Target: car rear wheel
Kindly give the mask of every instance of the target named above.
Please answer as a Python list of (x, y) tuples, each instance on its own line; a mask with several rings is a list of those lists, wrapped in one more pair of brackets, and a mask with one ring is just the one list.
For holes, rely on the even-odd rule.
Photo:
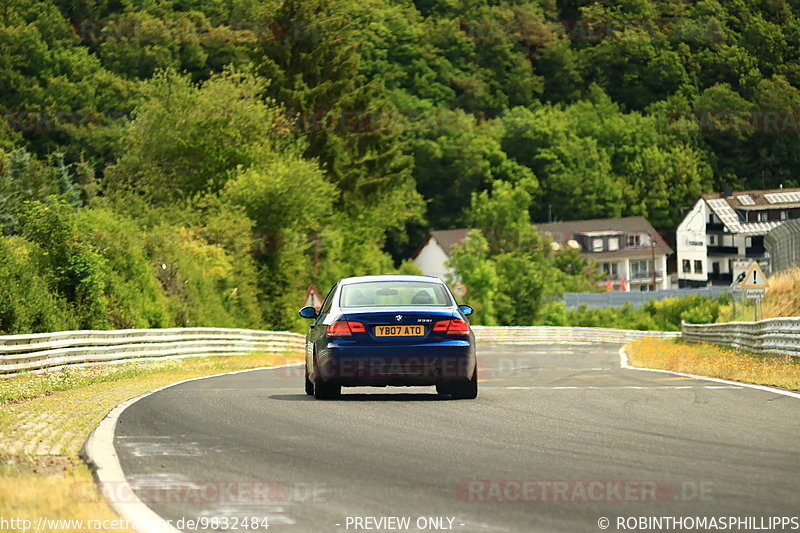
[[(476, 399), (478, 392), (478, 373), (476, 368), (471, 379), (465, 383), (459, 383), (451, 384), (445, 388), (454, 399)], [(442, 394), (440, 388), (437, 384), (437, 393)]]
[(313, 394), (316, 399), (324, 400), (331, 399), (335, 399), (339, 397), (341, 393), (341, 386), (328, 383), (325, 383), (322, 379), (318, 370), (315, 373), (315, 378), (313, 384)]
[(308, 395), (314, 395), (314, 385), (309, 378), (309, 376), (307, 368), (305, 368), (305, 393)]

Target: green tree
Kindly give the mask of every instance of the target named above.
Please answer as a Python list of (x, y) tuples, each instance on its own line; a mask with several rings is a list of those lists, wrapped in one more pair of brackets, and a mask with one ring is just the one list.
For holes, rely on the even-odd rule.
[(479, 231), (472, 231), (461, 245), (454, 246), (447, 264), (456, 273), (446, 280), (451, 286), (457, 283), (464, 283), (468, 289), (463, 303), (472, 306), (475, 311), (471, 319), (473, 323), (483, 325), (497, 325), (497, 314), (496, 305), (497, 299), (502, 297), (498, 289), (499, 285), (499, 279), (493, 262), (489, 256), (489, 246), (485, 239)]
[(263, 95), (281, 103), (307, 142), (304, 152), (305, 157), (318, 159), (329, 178), (341, 191), (338, 207), (361, 219), (362, 225), (371, 227), (378, 246), (382, 245), (385, 231), (402, 228), (407, 221), (419, 216), (423, 205), (411, 178), (411, 159), (405, 152), (406, 146), (400, 135), (400, 125), (395, 121), (396, 111), (389, 102), (380, 79), (367, 80), (360, 70), (361, 56), (358, 50), (357, 29), (343, 5), (330, 0), (283, 0), (274, 8), (265, 8), (264, 17), (275, 21), (276, 27), (283, 30), (282, 35), (269, 35), (257, 42), (252, 55), (256, 69), (264, 80)]
[(185, 76), (166, 70), (149, 81), (145, 93), (147, 97), (136, 109), (135, 118), (130, 124), (123, 139), (124, 152), (106, 172), (106, 186), (109, 194), (119, 196), (131, 192), (141, 195), (149, 202), (155, 204), (169, 204), (220, 190), (238, 167), (246, 168), (255, 163), (268, 162), (277, 146), (290, 146), (278, 109), (257, 98), (258, 82), (250, 75), (232, 71), (217, 75), (200, 85), (194, 84)]

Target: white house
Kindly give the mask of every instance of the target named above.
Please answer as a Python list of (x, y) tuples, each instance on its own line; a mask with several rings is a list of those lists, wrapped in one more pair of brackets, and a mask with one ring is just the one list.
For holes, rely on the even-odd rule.
[[(580, 250), (582, 255), (595, 261), (598, 268), (604, 275), (600, 285), (604, 287), (609, 286), (614, 290), (646, 290), (671, 288), (667, 271), (667, 257), (674, 252), (644, 217), (624, 217), (539, 224), (536, 229), (561, 247), (570, 247)], [(468, 234), (469, 229), (431, 231), (417, 250), (413, 257), (414, 262), (424, 274), (445, 278), (450, 272), (446, 265), (453, 246), (462, 242)]]
[(452, 247), (456, 244), (460, 244), (466, 237), (469, 231), (468, 229), (456, 229), (452, 230), (448, 230), (430, 231), (413, 256), (413, 260), (416, 265), (425, 275), (434, 276), (446, 280), (448, 275), (452, 272), (446, 265), (451, 253)]
[(769, 272), (769, 258), (764, 246), (764, 235), (787, 220), (800, 218), (800, 188), (734, 192), (728, 189), (722, 193), (704, 194), (687, 213), (677, 229), (677, 263), (679, 287), (691, 287), (704, 286), (709, 283), (728, 284), (732, 282), (735, 261), (757, 261), (764, 272)]

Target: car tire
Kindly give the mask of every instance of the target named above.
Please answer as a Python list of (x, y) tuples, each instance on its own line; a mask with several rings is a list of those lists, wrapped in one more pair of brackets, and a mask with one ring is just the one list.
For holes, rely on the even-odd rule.
[(308, 395), (314, 395), (314, 385), (309, 378), (309, 376), (307, 368), (305, 368), (305, 393)]
[(341, 386), (328, 383), (325, 383), (322, 379), (318, 370), (315, 373), (315, 378), (313, 384), (313, 394), (315, 399), (322, 400), (336, 399), (341, 395)]
[(451, 394), (451, 387), (447, 384), (443, 383), (441, 384), (436, 384), (436, 391), (438, 395), (443, 396), (447, 396)]
[(476, 399), (478, 392), (478, 373), (476, 368), (471, 379), (465, 383), (452, 384), (452, 395), (454, 399)]

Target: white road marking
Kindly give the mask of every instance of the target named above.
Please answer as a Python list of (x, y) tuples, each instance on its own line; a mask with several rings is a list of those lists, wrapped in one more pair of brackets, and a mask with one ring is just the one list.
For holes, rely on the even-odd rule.
[(665, 385), (643, 386), (634, 386), (629, 386), (519, 386), (491, 387), (493, 389), (522, 390), (584, 390), (588, 389), (601, 390), (620, 390), (624, 389), (647, 390), (652, 389), (665, 390), (704, 389), (742, 389), (742, 387), (733, 385), (721, 386), (710, 386), (706, 385), (690, 386), (671, 386)]

